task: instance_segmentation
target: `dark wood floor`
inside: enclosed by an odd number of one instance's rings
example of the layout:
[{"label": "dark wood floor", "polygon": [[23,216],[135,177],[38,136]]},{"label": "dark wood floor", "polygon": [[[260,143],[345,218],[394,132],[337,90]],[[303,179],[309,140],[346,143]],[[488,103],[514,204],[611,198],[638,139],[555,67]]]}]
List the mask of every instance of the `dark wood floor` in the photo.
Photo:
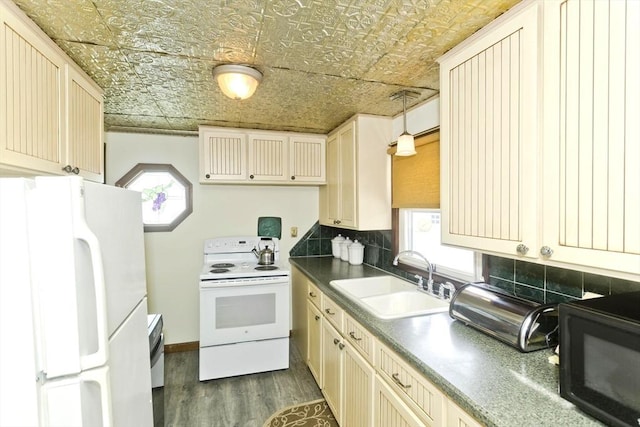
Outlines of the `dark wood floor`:
[{"label": "dark wood floor", "polygon": [[198,381],[198,351],[181,352],[165,354],[165,384],[164,391],[165,427],[262,427],[265,421],[276,411],[288,406],[321,398],[321,393],[295,346],[290,344],[290,369],[202,382]]}]

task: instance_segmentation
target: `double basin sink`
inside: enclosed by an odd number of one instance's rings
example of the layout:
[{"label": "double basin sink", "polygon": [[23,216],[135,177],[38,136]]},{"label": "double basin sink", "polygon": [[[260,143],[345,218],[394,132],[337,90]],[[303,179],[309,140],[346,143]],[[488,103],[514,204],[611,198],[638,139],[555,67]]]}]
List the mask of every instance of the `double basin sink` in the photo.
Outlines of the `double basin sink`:
[{"label": "double basin sink", "polygon": [[438,313],[448,311],[449,307],[449,302],[440,299],[418,289],[416,285],[393,276],[384,275],[380,276],[352,279],[347,279],[330,281],[330,285],[337,289],[347,297],[375,316],[381,319],[393,319]]}]

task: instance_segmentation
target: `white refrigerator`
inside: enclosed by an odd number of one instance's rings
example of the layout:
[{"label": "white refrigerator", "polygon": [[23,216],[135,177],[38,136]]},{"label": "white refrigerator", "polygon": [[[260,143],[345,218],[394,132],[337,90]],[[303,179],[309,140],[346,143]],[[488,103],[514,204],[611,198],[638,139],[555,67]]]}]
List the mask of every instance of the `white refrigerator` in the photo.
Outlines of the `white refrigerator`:
[{"label": "white refrigerator", "polygon": [[141,427],[153,425],[150,361],[147,326],[147,308],[143,229],[140,193],[85,181],[78,177],[0,178],[0,426],[91,426]]}]

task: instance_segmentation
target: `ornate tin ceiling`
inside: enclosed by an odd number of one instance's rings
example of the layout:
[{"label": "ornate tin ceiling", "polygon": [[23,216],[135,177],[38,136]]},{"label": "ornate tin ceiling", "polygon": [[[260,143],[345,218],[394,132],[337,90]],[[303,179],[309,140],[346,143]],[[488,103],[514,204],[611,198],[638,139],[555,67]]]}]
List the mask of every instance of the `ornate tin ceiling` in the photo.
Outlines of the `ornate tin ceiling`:
[{"label": "ornate tin ceiling", "polygon": [[[356,113],[394,116],[402,111],[402,102],[390,100],[390,95],[402,89],[420,92],[421,97],[410,101],[412,106],[438,94],[438,57],[515,4],[517,0],[142,0],[13,0],[105,90],[105,128],[160,132],[195,131],[199,124],[322,133],[326,133]],[[264,78],[253,97],[244,101],[231,100],[223,95],[212,77],[212,68],[223,63],[240,63],[252,66],[263,72]]]}]

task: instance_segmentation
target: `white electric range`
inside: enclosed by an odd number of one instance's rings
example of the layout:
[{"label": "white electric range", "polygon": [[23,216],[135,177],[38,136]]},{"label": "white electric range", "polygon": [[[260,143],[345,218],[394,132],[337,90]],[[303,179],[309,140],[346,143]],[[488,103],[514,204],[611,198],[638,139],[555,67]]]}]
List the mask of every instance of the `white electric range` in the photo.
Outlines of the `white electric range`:
[{"label": "white electric range", "polygon": [[[289,363],[290,289],[290,269],[280,263],[279,242],[276,238],[252,236],[210,238],[204,241],[204,263],[200,275],[200,348],[199,377],[201,381],[213,379],[288,368]],[[272,249],[274,263],[270,265],[259,265],[256,253],[267,248]]]}]

